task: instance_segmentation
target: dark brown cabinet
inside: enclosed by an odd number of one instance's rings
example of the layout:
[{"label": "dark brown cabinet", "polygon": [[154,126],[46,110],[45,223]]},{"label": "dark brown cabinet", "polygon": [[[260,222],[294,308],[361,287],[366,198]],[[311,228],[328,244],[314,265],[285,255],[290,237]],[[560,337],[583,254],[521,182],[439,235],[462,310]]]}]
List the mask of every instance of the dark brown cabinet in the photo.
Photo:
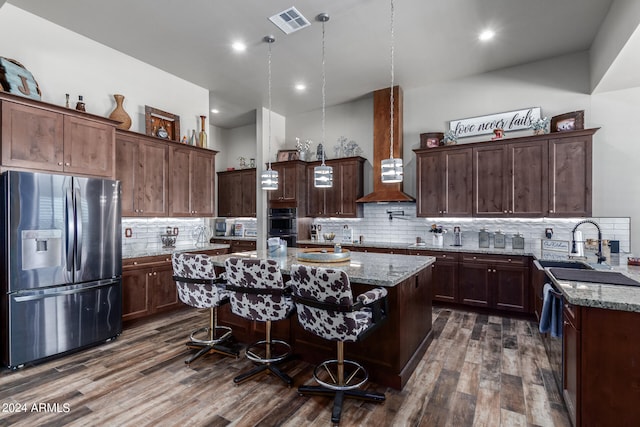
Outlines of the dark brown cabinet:
[{"label": "dark brown cabinet", "polygon": [[256,217],[256,169],[245,169],[243,170],[218,172],[218,216],[231,217]]},{"label": "dark brown cabinet", "polygon": [[451,303],[455,303],[459,302],[458,293],[458,268],[459,254],[454,252],[437,252],[421,250],[408,250],[408,255],[431,256],[436,257],[436,262],[431,265],[432,271],[432,297],[433,301],[437,301]]},{"label": "dark brown cabinet", "polygon": [[437,149],[416,150],[417,166],[417,216],[421,217],[444,216],[472,216],[472,196],[473,192],[472,181],[472,151],[466,148],[442,149]]},{"label": "dark brown cabinet", "polygon": [[121,200],[122,206],[122,216],[126,217],[139,216],[162,217],[168,216],[169,148],[168,144],[151,138],[129,133],[118,131],[116,135],[116,161],[118,166],[116,170],[116,179],[121,181],[122,196]]},{"label": "dark brown cabinet", "polygon": [[548,210],[548,188],[546,184],[548,172],[547,142],[544,140],[538,141],[503,144],[499,143],[475,147],[473,151],[473,164],[475,188],[474,192],[473,211],[474,216],[505,216],[536,217],[545,216]]},{"label": "dark brown cabinet", "polygon": [[459,268],[459,294],[460,302],[468,305],[484,307],[507,311],[528,312],[529,308],[528,290],[529,278],[529,261],[527,257],[474,254],[463,253]]},{"label": "dark brown cabinet", "polygon": [[171,169],[170,192],[170,216],[181,217],[195,216],[202,217],[215,215],[214,201],[215,175],[215,151],[175,145],[170,147],[169,164]]},{"label": "dark brown cabinet", "polygon": [[100,117],[65,109],[40,102],[23,99],[14,101],[10,95],[3,95],[1,100],[2,118],[2,165],[8,167],[111,178],[115,177],[115,122]]},{"label": "dark brown cabinet", "polygon": [[549,198],[549,216],[555,217],[576,216],[590,217],[592,213],[592,135],[595,130],[580,132],[573,136],[564,138],[556,137],[549,139],[549,174],[548,178]]},{"label": "dark brown cabinet", "polygon": [[249,251],[256,250],[256,240],[248,240],[226,239],[214,239],[213,242],[217,244],[225,244],[230,245],[230,252],[236,252]]},{"label": "dark brown cabinet", "polygon": [[278,176],[279,182],[277,190],[269,191],[269,206],[276,207],[296,207],[299,209],[298,216],[303,216],[306,209],[306,162],[295,160],[291,161],[272,163],[272,169],[278,172]]},{"label": "dark brown cabinet", "polygon": [[430,217],[434,216],[521,217],[538,217],[547,216],[558,217],[591,216],[592,138],[597,129],[588,129],[508,139],[504,140],[415,150],[417,159],[416,187],[417,191],[417,216]]},{"label": "dark brown cabinet", "polygon": [[577,410],[579,403],[580,375],[580,337],[579,308],[569,304],[564,304],[563,313],[563,391],[563,395],[569,415],[575,427],[581,425],[580,421],[577,417]]},{"label": "dark brown cabinet", "polygon": [[351,157],[326,161],[325,163],[333,168],[333,184],[331,188],[315,188],[314,183],[314,167],[321,163],[317,162],[307,164],[307,215],[313,217],[333,217],[354,218],[362,215],[362,204],[355,203],[357,199],[363,196],[364,191],[363,180],[363,171],[365,159],[361,157]]}]

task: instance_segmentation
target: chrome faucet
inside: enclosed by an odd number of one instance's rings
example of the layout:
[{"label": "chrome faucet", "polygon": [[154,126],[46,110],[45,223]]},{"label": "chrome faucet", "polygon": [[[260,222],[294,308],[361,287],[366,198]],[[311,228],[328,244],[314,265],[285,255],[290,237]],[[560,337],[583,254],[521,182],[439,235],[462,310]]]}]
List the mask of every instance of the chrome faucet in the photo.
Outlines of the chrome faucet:
[{"label": "chrome faucet", "polygon": [[597,228],[598,234],[598,250],[596,253],[597,259],[597,263],[603,263],[606,259],[603,254],[602,247],[602,235],[601,230],[598,224],[591,220],[584,220],[579,222],[575,226],[572,231],[572,246],[571,253],[577,253],[575,234],[576,231],[580,225],[587,223],[593,224]]}]

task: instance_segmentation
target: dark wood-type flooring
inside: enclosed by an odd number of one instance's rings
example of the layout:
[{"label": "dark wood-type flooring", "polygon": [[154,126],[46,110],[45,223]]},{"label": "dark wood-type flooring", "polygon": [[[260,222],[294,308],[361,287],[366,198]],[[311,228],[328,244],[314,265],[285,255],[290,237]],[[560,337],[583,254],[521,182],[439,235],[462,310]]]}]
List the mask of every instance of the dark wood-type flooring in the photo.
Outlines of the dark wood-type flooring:
[{"label": "dark wood-type flooring", "polygon": [[[188,366],[183,363],[189,352],[184,345],[186,335],[207,321],[207,312],[185,309],[127,327],[117,340],[97,347],[13,372],[5,369],[0,372],[0,425],[141,426],[188,425],[227,426],[329,426],[332,401],[321,397],[299,397],[295,388],[302,383],[312,384],[312,366],[301,361],[288,361],[283,368],[295,379],[295,387],[289,389],[273,376],[263,376],[237,386],[232,383],[232,377],[252,366],[245,358],[235,359],[210,354]],[[403,391],[382,388],[370,383],[369,388],[386,392],[387,400],[383,405],[347,400],[343,412],[341,426],[569,426],[566,410],[554,385],[547,357],[534,323],[527,321],[434,307],[434,340]],[[45,412],[33,412],[34,404]],[[4,412],[19,409],[25,412]]]}]

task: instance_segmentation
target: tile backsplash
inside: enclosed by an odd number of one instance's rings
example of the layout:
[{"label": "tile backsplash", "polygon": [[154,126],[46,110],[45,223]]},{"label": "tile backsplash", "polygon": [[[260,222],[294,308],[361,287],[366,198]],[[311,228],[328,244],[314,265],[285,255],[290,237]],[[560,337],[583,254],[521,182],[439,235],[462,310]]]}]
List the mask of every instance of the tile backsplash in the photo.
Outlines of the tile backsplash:
[{"label": "tile backsplash", "polygon": [[[198,227],[207,226],[210,234],[211,230],[208,218],[122,218],[122,239],[123,249],[132,249],[136,250],[151,249],[160,249],[162,246],[160,235],[166,232],[167,227],[178,229],[178,235],[176,239],[176,247],[191,247],[196,243],[199,231]],[[131,230],[131,237],[127,237],[127,230]]]},{"label": "tile backsplash", "polygon": [[[430,244],[433,236],[429,231],[433,223],[441,226],[447,231],[444,235],[444,246],[453,245],[453,226],[460,226],[464,245],[478,246],[478,233],[483,227],[492,234],[498,230],[507,235],[507,247],[510,247],[511,236],[518,233],[525,238],[525,248],[540,248],[541,240],[545,238],[545,228],[553,228],[552,239],[571,241],[571,232],[577,223],[588,218],[505,218],[501,219],[485,218],[420,218],[416,217],[416,203],[390,203],[388,204],[365,204],[363,218],[352,219],[316,218],[312,223],[322,225],[322,232],[335,232],[338,239],[342,234],[342,230],[345,225],[353,229],[354,241],[362,235],[365,245],[367,241],[381,243],[415,243],[417,236]],[[630,218],[599,218],[590,218],[600,226],[604,240],[620,240],[620,252],[629,252],[630,244]],[[584,224],[580,226],[584,239],[597,238],[597,230],[592,224]],[[490,239],[492,248],[494,239]]]}]

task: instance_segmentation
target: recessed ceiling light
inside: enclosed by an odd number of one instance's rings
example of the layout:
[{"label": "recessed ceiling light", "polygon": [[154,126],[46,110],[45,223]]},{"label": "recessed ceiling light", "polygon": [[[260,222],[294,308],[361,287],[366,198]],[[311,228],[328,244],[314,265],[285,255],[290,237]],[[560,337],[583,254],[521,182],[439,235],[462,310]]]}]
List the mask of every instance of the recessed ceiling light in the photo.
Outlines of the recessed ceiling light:
[{"label": "recessed ceiling light", "polygon": [[305,91],[306,89],[306,85],[302,83],[299,83],[295,84],[295,89],[300,92]]},{"label": "recessed ceiling light", "polygon": [[488,29],[481,32],[478,37],[480,41],[488,41],[494,38],[495,34],[496,33],[492,30]]},{"label": "recessed ceiling light", "polygon": [[211,113],[216,114],[218,114],[220,111],[217,109],[213,109],[212,108]]},{"label": "recessed ceiling light", "polygon": [[245,51],[247,47],[245,43],[238,41],[237,41],[232,44],[232,46],[233,50],[237,52],[243,52]]}]

